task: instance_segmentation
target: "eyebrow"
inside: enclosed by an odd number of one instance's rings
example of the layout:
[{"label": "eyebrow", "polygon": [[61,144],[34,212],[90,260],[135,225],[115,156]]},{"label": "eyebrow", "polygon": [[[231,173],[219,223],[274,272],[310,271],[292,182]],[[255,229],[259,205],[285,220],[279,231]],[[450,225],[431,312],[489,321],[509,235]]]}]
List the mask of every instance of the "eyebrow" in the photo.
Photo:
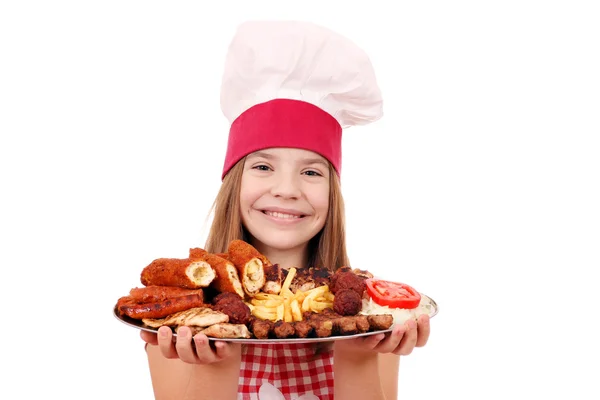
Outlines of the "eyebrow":
[{"label": "eyebrow", "polygon": [[272,159],[276,158],[272,155],[268,153],[260,151],[257,151],[252,153],[247,156],[248,159],[255,158],[260,158]]},{"label": "eyebrow", "polygon": [[[264,158],[270,160],[276,159],[277,157],[269,153],[261,151],[257,151],[253,153],[252,153],[247,157],[248,159],[259,158]],[[321,164],[326,167],[328,167],[328,163],[322,158],[318,158],[314,157],[316,158],[311,158],[303,159],[300,161],[304,164]]]}]

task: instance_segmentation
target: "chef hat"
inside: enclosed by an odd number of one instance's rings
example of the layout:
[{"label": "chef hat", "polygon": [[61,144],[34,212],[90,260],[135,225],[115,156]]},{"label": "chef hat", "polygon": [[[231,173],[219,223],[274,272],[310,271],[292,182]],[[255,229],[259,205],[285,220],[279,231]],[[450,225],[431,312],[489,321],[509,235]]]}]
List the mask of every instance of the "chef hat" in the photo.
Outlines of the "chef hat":
[{"label": "chef hat", "polygon": [[292,147],[314,151],[330,161],[339,175],[341,170],[341,145],[342,129],[357,125],[365,125],[382,117],[382,99],[372,65],[366,53],[350,40],[328,29],[311,23],[294,21],[252,21],[240,24],[230,44],[226,58],[221,90],[221,109],[231,124],[222,178],[243,157],[257,150],[275,147]]}]

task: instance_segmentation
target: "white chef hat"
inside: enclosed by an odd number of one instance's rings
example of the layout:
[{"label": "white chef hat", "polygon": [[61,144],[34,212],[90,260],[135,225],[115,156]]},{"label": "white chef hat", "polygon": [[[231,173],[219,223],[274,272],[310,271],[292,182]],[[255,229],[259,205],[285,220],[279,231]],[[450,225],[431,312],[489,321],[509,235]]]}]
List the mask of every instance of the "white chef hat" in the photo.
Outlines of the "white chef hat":
[{"label": "white chef hat", "polygon": [[382,99],[372,65],[366,53],[346,37],[313,23],[294,21],[250,21],[240,25],[231,42],[227,53],[221,89],[221,109],[231,125],[223,173],[223,178],[232,166],[246,155],[261,149],[275,147],[290,147],[306,149],[320,154],[331,162],[339,174],[341,170],[341,141],[342,129],[357,125],[365,125],[382,117]]}]

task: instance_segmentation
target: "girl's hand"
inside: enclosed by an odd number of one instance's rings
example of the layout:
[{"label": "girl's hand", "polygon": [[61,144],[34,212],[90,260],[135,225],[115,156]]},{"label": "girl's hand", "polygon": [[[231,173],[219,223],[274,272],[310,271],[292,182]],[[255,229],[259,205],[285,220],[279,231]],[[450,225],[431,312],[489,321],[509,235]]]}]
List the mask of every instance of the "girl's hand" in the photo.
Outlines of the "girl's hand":
[{"label": "girl's hand", "polygon": [[335,351],[347,356],[363,356],[370,353],[392,353],[398,355],[409,355],[413,351],[415,347],[422,347],[427,343],[430,333],[430,319],[428,315],[421,315],[416,322],[412,320],[407,321],[403,324],[394,326],[393,331],[386,334],[379,334],[348,340],[344,340],[336,341],[334,347]]},{"label": "girl's hand", "polygon": [[141,331],[141,336],[144,341],[149,344],[158,346],[163,356],[170,359],[179,359],[185,363],[194,364],[210,364],[220,362],[229,359],[235,354],[240,354],[241,346],[242,345],[218,341],[215,342],[213,347],[205,334],[199,333],[192,338],[191,331],[188,327],[183,326],[178,329],[178,333],[175,340],[172,331],[169,327],[163,326],[158,329],[158,333],[156,334],[145,331]]}]

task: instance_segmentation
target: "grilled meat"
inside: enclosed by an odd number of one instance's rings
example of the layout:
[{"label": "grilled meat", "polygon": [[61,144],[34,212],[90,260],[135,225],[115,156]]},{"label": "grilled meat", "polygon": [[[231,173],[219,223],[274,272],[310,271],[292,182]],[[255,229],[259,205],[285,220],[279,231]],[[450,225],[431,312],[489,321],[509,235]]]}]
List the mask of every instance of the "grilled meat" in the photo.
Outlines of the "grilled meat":
[{"label": "grilled meat", "polygon": [[257,339],[268,339],[270,336],[274,326],[273,322],[269,320],[254,319],[250,324],[251,331]]},{"label": "grilled meat", "polygon": [[[306,291],[319,286],[329,285],[332,272],[325,268],[310,267],[312,268],[296,268],[296,274],[290,285],[290,289],[294,294],[299,290]],[[288,270],[283,270],[283,280],[287,276]]]},{"label": "grilled meat", "polygon": [[293,337],[295,333],[295,331],[294,327],[291,323],[280,320],[275,322],[273,328],[273,332],[276,338],[284,339],[286,338]]},{"label": "grilled meat", "polygon": [[368,271],[367,270],[353,269],[352,272],[356,275],[362,278],[367,279],[373,278],[375,276]]},{"label": "grilled meat", "polygon": [[142,320],[146,325],[154,328],[158,328],[163,325],[174,327],[184,326],[207,327],[219,323],[225,323],[229,321],[229,317],[223,313],[215,311],[207,307],[196,307],[183,311],[174,313],[165,318],[157,319],[144,319]]},{"label": "grilled meat", "polygon": [[303,320],[301,321],[296,321],[291,324],[293,325],[295,332],[295,337],[302,338],[307,338],[312,333],[313,329],[313,328],[309,322]]},{"label": "grilled meat", "polygon": [[283,281],[283,273],[281,269],[278,264],[270,264],[270,263],[264,266],[265,278],[265,284],[262,290],[263,292],[271,294],[278,294],[281,290],[282,285]]},{"label": "grilled meat", "polygon": [[251,317],[251,313],[250,309],[238,295],[230,292],[225,292],[216,296],[213,300],[213,304],[212,308],[216,311],[218,311],[228,315],[230,324],[247,324]]},{"label": "grilled meat", "polygon": [[222,323],[217,323],[219,324],[214,324],[200,331],[202,333],[209,337],[220,338],[228,338],[232,339],[237,338],[251,338],[251,334],[246,325],[242,324]]},{"label": "grilled meat", "polygon": [[389,314],[383,314],[379,315],[368,315],[367,317],[371,330],[383,330],[388,329],[392,326],[393,322],[393,316]]}]

